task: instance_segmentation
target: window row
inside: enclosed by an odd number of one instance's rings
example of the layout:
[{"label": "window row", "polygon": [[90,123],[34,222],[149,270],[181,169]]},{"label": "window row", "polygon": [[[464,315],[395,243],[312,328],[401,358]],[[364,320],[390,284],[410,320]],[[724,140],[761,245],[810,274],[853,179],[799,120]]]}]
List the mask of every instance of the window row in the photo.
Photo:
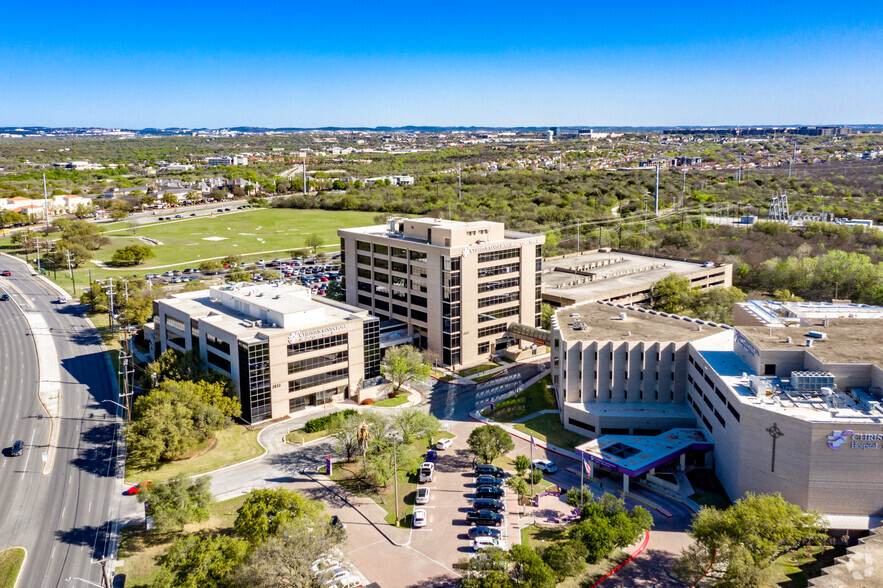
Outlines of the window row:
[{"label": "window row", "polygon": [[482,308],[504,303],[516,302],[520,299],[519,292],[511,292],[513,293],[490,296],[478,299],[478,308]]},{"label": "window row", "polygon": [[348,368],[344,368],[289,381],[289,392],[297,391],[325,384],[346,378],[348,374]]},{"label": "window row", "polygon": [[520,277],[516,277],[486,282],[478,284],[478,293],[483,293],[500,289],[520,286]]},{"label": "window row", "polygon": [[480,323],[487,322],[498,319],[519,314],[519,306],[515,306],[509,307],[478,314],[478,321]]},{"label": "window row", "polygon": [[347,334],[341,334],[323,338],[315,339],[308,341],[290,344],[287,347],[288,356],[309,351],[328,348],[340,345],[346,344],[348,339]]},{"label": "window row", "polygon": [[478,329],[478,337],[480,338],[488,336],[505,332],[509,326],[505,323],[500,324],[482,328]]},{"label": "window row", "polygon": [[478,254],[478,263],[482,263],[492,261],[520,257],[521,249],[519,248],[515,248],[511,249],[507,249]]},{"label": "window row", "polygon": [[506,264],[494,266],[479,268],[477,274],[479,279],[508,273],[518,273],[520,270],[520,263],[512,263],[510,264]]},{"label": "window row", "polygon": [[344,362],[348,359],[348,351],[346,350],[310,358],[298,361],[292,362],[288,364],[288,374],[311,370],[316,368],[339,363]]}]

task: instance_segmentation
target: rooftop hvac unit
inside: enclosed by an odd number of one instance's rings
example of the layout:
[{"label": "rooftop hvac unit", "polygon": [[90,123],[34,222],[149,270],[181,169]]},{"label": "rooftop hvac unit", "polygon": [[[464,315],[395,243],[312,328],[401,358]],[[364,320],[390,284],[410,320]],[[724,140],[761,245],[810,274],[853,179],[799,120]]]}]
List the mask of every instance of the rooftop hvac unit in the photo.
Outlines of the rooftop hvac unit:
[{"label": "rooftop hvac unit", "polygon": [[808,338],[806,340],[806,347],[812,347],[813,340]]},{"label": "rooftop hvac unit", "polygon": [[626,318],[627,316],[625,312],[620,312],[619,315],[619,319],[623,321],[627,319]]},{"label": "rooftop hvac unit", "polygon": [[790,337],[786,337],[786,343],[792,343],[792,337],[788,336]]}]

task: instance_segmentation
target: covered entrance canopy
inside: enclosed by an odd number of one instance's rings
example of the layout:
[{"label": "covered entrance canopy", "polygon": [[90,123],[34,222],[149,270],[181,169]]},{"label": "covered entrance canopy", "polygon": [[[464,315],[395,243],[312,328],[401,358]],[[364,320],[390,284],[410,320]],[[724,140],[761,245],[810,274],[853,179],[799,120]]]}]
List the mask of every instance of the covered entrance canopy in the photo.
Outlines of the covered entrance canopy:
[{"label": "covered entrance canopy", "polygon": [[624,491],[628,491],[628,478],[640,476],[656,467],[694,450],[708,451],[714,448],[713,442],[704,430],[679,428],[670,430],[655,436],[605,435],[575,447],[576,453],[585,459],[609,470],[623,474]]}]

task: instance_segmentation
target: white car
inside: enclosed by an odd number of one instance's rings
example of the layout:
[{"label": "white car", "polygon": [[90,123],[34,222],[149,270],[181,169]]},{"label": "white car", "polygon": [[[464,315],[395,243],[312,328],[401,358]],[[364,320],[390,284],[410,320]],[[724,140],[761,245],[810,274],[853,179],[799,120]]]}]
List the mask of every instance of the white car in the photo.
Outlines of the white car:
[{"label": "white car", "polygon": [[545,459],[537,459],[532,462],[534,467],[547,473],[554,473],[557,471],[557,467],[552,461]]},{"label": "white car", "polygon": [[413,513],[412,521],[413,527],[418,528],[425,527],[427,523],[427,511],[424,509],[416,509]]},{"label": "white car", "polygon": [[507,549],[507,543],[503,540],[488,536],[480,536],[473,539],[472,544],[473,551],[479,551],[486,548],[496,547],[505,550]]},{"label": "white car", "polygon": [[420,467],[418,477],[418,483],[432,482],[433,478],[434,470],[434,464],[431,462],[424,462]]},{"label": "white car", "polygon": [[426,487],[419,487],[417,490],[415,501],[416,504],[428,504],[430,496],[430,488]]},{"label": "white car", "polygon": [[453,439],[440,439],[436,444],[436,450],[445,450],[449,448],[453,445]]},{"label": "white car", "polygon": [[329,586],[329,588],[359,588],[363,586],[362,582],[361,582],[357,576],[351,574],[347,576],[340,577],[333,581]]},{"label": "white car", "polygon": [[58,304],[63,304],[67,303],[67,298],[63,296],[58,296],[57,301]]}]

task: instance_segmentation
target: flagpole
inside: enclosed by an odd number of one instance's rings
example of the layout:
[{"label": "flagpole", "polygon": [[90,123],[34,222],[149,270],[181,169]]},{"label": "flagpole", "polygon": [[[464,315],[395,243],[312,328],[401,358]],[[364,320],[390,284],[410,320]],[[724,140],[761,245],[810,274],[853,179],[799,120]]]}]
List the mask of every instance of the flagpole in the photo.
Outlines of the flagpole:
[{"label": "flagpole", "polygon": [[585,462],[583,457],[581,460],[582,463],[581,474],[580,497],[579,502],[580,513],[583,507],[584,485],[584,481],[583,483],[585,468]]},{"label": "flagpole", "polygon": [[530,455],[531,467],[530,471],[531,493],[532,498],[534,494],[534,477],[533,472],[534,474],[533,454],[534,440],[531,435],[531,444]]}]

